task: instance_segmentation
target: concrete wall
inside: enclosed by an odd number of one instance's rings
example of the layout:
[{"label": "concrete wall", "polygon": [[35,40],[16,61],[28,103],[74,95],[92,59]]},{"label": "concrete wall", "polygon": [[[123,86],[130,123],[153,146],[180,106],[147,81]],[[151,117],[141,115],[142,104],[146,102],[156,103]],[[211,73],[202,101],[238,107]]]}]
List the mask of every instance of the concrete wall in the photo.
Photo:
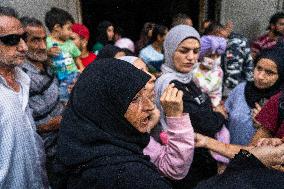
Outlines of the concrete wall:
[{"label": "concrete wall", "polygon": [[44,18],[45,14],[50,8],[54,6],[65,10],[72,14],[76,22],[81,22],[82,18],[81,17],[81,10],[80,1],[78,0],[0,0],[0,5],[3,6],[9,6],[17,10],[21,17],[22,16],[30,16],[35,17],[39,19],[44,22]]},{"label": "concrete wall", "polygon": [[243,34],[250,39],[253,39],[260,35],[260,34],[265,33],[266,28],[268,25],[270,16],[278,10],[282,10],[283,0],[223,0],[221,10],[221,22],[224,23],[228,20],[232,20],[235,24],[234,31]]}]

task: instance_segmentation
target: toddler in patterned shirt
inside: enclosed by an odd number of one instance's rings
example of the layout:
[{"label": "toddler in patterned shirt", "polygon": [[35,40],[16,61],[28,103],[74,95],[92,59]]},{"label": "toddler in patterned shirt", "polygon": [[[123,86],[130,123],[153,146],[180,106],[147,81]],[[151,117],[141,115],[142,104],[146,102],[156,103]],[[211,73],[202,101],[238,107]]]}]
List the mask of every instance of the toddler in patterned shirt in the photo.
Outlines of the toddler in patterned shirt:
[{"label": "toddler in patterned shirt", "polygon": [[222,99],[222,88],[223,72],[220,65],[221,63],[221,55],[225,52],[226,48],[226,39],[224,38],[210,35],[206,35],[201,38],[200,61],[193,70],[193,80],[198,87],[205,93],[208,94],[214,107],[217,107],[220,103]]},{"label": "toddler in patterned shirt", "polygon": [[[227,44],[226,39],[221,37],[210,35],[206,35],[201,38],[200,58],[199,56],[200,63],[194,67],[193,72],[193,80],[197,86],[201,89],[202,92],[206,93],[210,97],[213,107],[215,108],[221,104],[222,96],[222,90],[223,72],[221,66],[220,67],[221,61],[221,55],[225,52]],[[224,125],[221,130],[214,137],[219,141],[226,143],[230,143],[230,135],[228,130]],[[216,153],[210,152],[214,159],[218,161],[218,172],[228,163],[228,159]]]}]

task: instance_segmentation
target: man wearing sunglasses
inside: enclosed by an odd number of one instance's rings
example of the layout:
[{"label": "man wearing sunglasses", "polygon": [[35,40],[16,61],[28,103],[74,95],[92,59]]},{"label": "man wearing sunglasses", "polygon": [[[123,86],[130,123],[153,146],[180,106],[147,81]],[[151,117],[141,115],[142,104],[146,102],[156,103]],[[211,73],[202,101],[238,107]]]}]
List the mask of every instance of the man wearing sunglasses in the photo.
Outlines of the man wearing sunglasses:
[{"label": "man wearing sunglasses", "polygon": [[43,143],[41,138],[36,132],[33,120],[31,116],[28,104],[30,79],[19,67],[23,63],[28,48],[27,47],[25,42],[26,36],[21,24],[17,17],[17,13],[11,8],[0,6],[0,96],[0,154],[0,188],[5,188],[9,189],[20,188],[25,189],[48,188],[48,185],[44,165],[45,161],[44,156]]}]

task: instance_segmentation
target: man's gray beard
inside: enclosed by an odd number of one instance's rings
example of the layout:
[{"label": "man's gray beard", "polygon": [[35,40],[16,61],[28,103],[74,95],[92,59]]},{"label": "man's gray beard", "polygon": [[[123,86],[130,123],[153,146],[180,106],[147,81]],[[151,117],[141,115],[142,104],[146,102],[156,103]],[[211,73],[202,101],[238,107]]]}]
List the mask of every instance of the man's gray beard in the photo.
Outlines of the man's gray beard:
[{"label": "man's gray beard", "polygon": [[47,61],[48,58],[47,53],[45,56],[41,55],[40,56],[36,53],[30,53],[29,50],[26,54],[26,57],[31,60],[34,61],[43,62]]},{"label": "man's gray beard", "polygon": [[17,64],[16,64],[13,62],[4,61],[0,59],[0,69],[3,68],[7,68],[12,69],[16,67],[17,66],[19,65]]}]

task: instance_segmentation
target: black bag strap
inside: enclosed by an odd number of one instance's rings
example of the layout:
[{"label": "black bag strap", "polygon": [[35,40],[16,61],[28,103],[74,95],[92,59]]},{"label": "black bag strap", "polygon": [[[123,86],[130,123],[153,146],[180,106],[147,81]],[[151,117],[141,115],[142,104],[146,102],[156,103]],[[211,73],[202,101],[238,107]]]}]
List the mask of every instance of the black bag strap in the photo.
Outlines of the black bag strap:
[{"label": "black bag strap", "polygon": [[280,126],[282,123],[284,119],[284,92],[282,91],[281,90],[280,94],[278,106],[278,125]]},{"label": "black bag strap", "polygon": [[52,84],[53,83],[55,78],[49,78],[49,81],[39,90],[41,91],[30,91],[30,97],[33,97],[39,95],[43,95],[43,94]]}]

